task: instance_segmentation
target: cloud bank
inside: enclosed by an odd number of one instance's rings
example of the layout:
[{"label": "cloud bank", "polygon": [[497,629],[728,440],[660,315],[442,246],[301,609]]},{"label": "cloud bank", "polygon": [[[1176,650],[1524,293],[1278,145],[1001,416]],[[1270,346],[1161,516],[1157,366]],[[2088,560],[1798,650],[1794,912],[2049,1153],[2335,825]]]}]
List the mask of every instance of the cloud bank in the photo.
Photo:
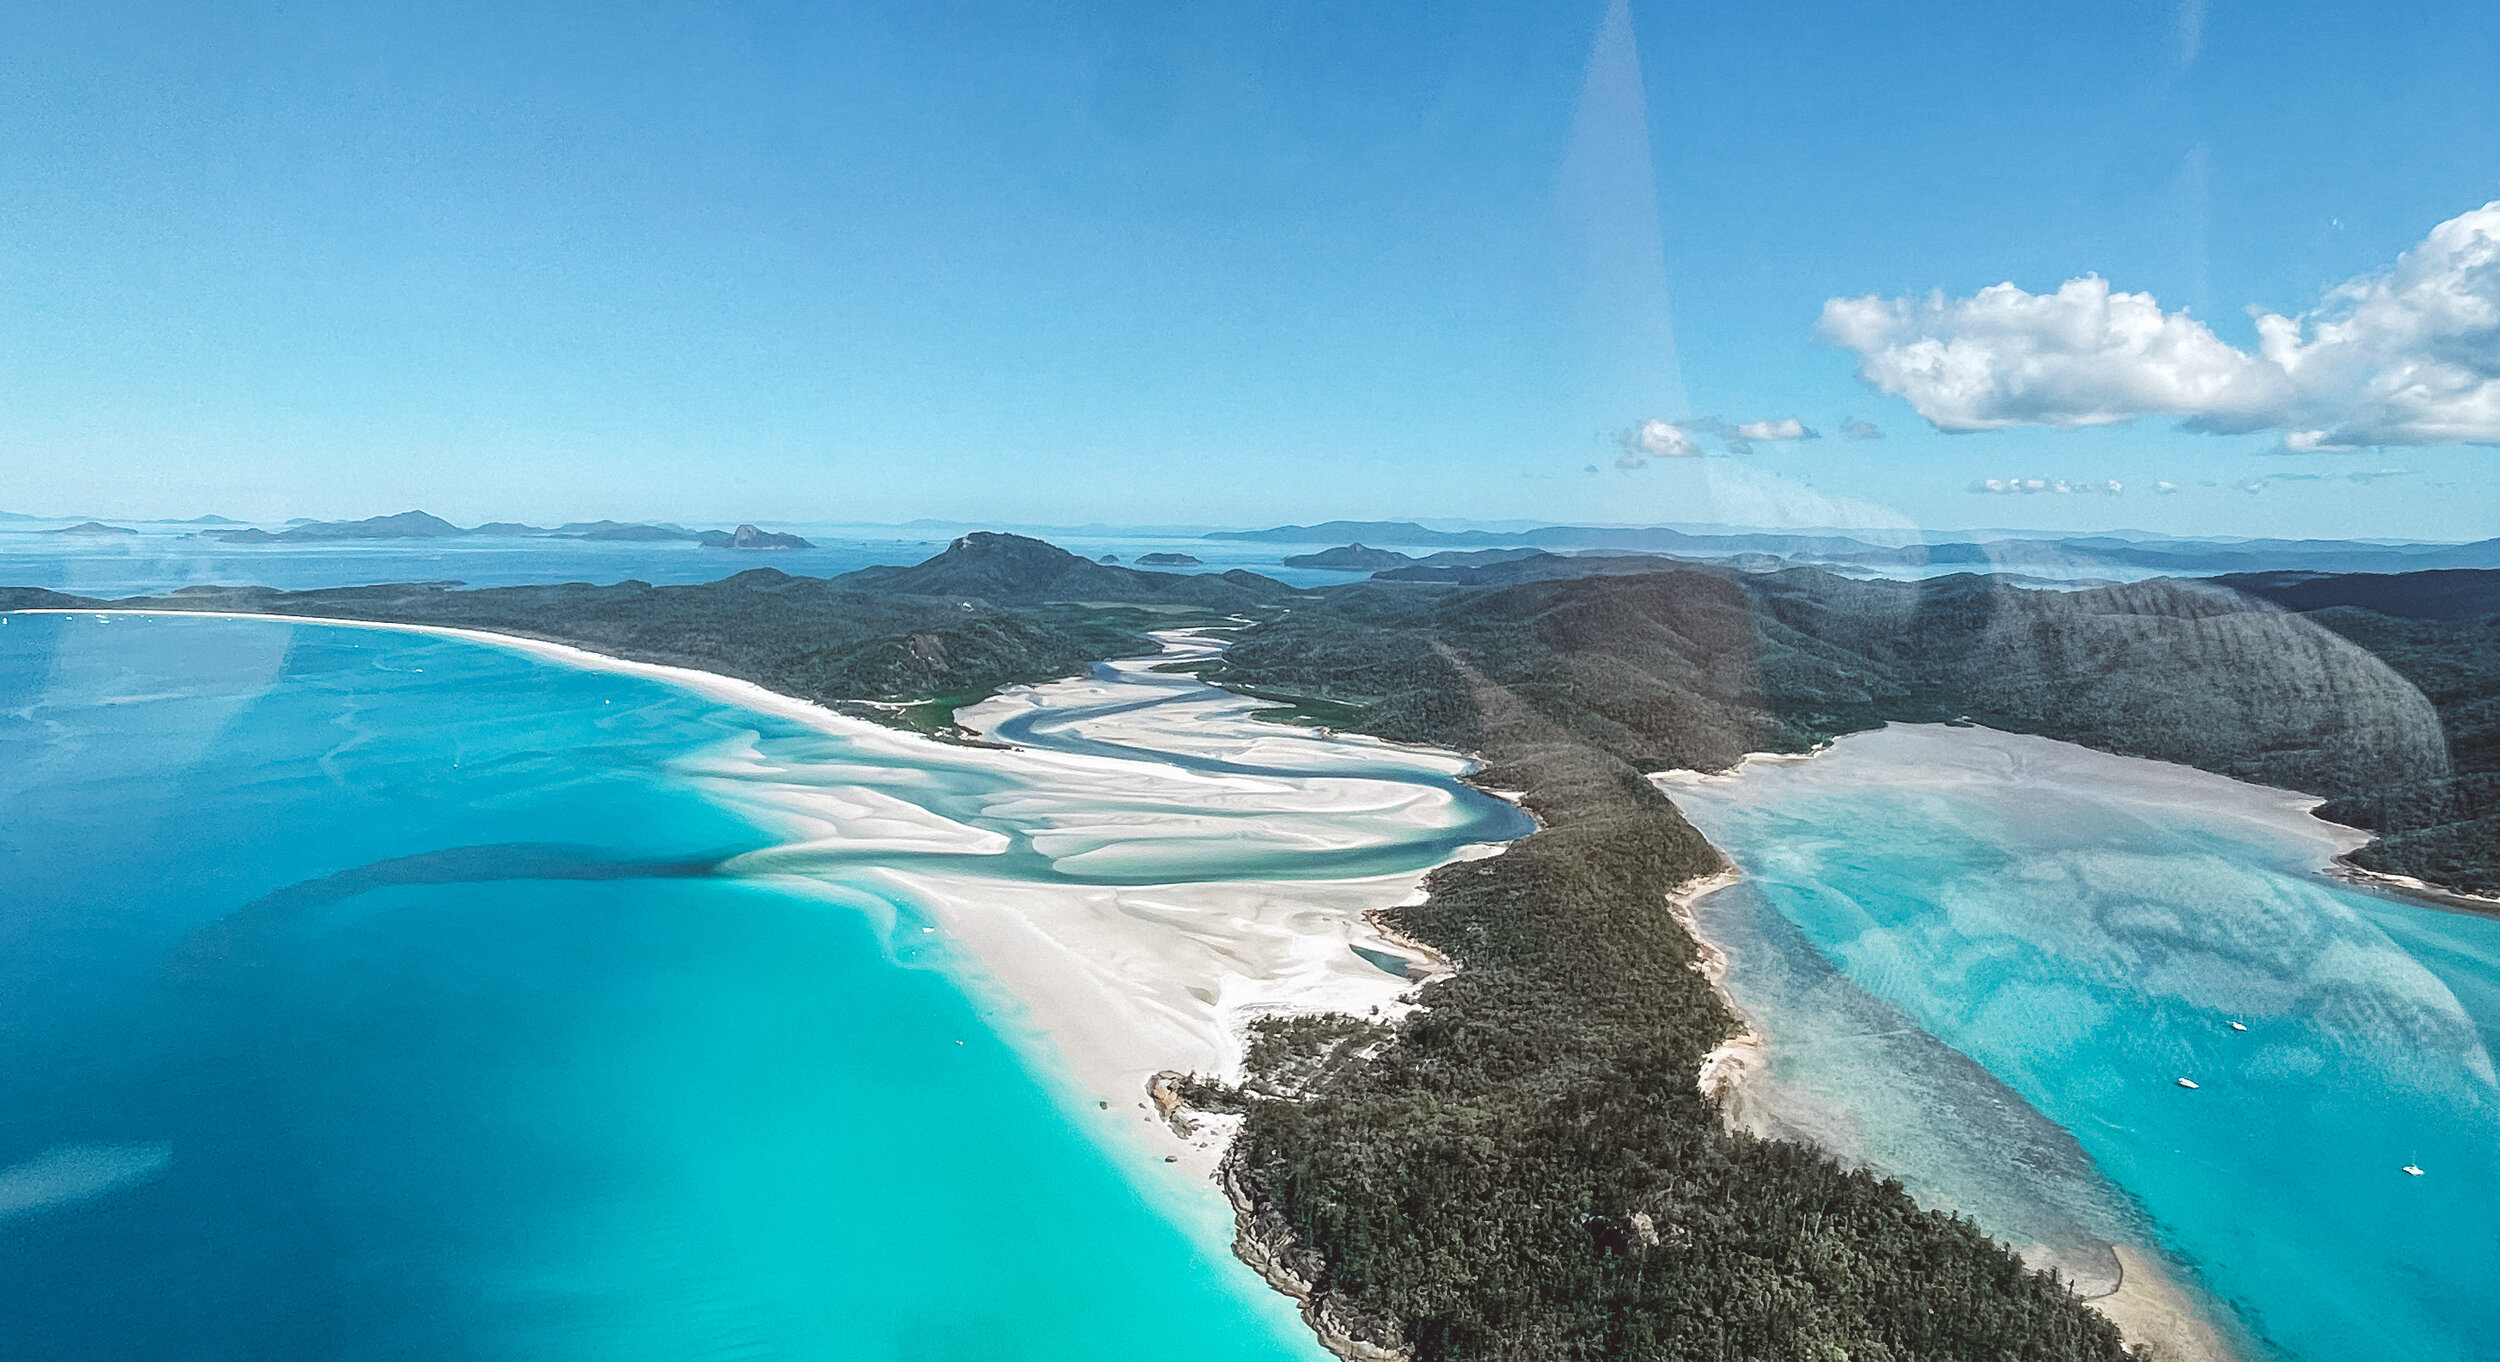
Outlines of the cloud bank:
[{"label": "cloud bank", "polygon": [[2006,282],[1965,298],[1833,298],[1825,304],[1817,335],[1858,353],[1860,378],[1883,392],[1903,397],[1940,431],[1973,432],[2018,426],[2085,427],[2152,417],[2176,417],[2186,429],[2218,433],[2277,431],[2291,450],[2335,450],[2380,445],[2500,444],[2500,199],[2438,225],[2388,270],[2347,281],[2298,318],[2258,311],[2256,353],[2233,347],[2184,311],[2164,312],[2152,294],[2118,292],[2096,275],[2070,280],[2052,294],[2033,294]]}]

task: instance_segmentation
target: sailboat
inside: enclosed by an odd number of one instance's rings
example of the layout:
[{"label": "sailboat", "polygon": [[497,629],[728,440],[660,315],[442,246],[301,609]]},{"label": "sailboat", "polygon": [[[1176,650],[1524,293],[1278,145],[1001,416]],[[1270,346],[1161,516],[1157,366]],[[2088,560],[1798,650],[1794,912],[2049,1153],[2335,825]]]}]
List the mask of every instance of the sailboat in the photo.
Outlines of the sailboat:
[{"label": "sailboat", "polygon": [[2179,1087],[2192,1090],[2198,1089],[2200,1085],[2190,1078],[2181,1077],[2176,1080]]},{"label": "sailboat", "polygon": [[2249,1028],[2241,1021],[2234,1019],[2228,1023],[2230,1029],[2236,1032],[2246,1032]]}]

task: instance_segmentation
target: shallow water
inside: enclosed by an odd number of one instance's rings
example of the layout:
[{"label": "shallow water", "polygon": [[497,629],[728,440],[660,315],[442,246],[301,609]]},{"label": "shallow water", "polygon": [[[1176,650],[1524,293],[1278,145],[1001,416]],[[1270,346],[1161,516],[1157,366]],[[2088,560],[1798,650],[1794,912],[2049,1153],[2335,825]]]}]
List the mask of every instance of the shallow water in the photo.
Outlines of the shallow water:
[{"label": "shallow water", "polygon": [[1669,793],[1746,874],[1740,887],[1704,900],[1701,923],[1730,948],[1729,989],[1771,1039],[1757,1116],[1896,1173],[1926,1200],[1968,1212],[1994,1234],[2090,1271],[2098,1241],[2150,1238],[2187,1270],[2262,1353],[2314,1361],[2499,1357],[2488,1288],[2500,1278],[2500,1099],[2490,1051],[2500,1040],[2500,922],[2365,894],[2314,874],[2336,842],[2285,797],[2206,775],[1983,730],[1898,727],[1845,740],[1812,760],[1756,763],[1735,779],[1670,781]]},{"label": "shallow water", "polygon": [[[1420,870],[1517,816],[1454,786],[1446,759],[1314,746],[1310,791],[1390,813],[1359,826],[1382,843],[1278,847],[1219,799],[1292,786],[1287,768],[1199,775],[1112,753],[982,753],[870,731],[852,739],[644,677],[581,669],[460,639],[272,621],[0,615],[0,1321],[0,1356],[57,1359],[657,1358],[1322,1358],[1289,1306],[1228,1255],[1221,1202],[1181,1183],[1047,1063],[1047,1043],[932,920],[895,866],[920,858],[930,883],[1098,887],[1164,876],[1211,879]],[[1091,823],[1072,768],[1124,775],[1165,805]],[[1231,824],[1226,856],[1151,814]],[[1158,845],[1120,855],[1123,820]]]}]

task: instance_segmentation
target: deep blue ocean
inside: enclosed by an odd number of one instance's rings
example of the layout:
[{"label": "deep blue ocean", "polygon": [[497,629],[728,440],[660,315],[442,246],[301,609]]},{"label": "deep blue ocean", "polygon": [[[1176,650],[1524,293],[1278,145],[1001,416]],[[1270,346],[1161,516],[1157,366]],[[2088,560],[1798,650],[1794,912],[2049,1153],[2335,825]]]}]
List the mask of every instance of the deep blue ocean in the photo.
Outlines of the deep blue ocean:
[{"label": "deep blue ocean", "polygon": [[272,621],[0,615],[0,1359],[282,1362],[353,1359],[666,1360],[1320,1359],[1291,1306],[1227,1254],[1228,1225],[1042,1078],[928,937],[827,893],[710,871],[768,839],[671,771],[686,755],[797,726],[655,680],[570,667],[463,640]]},{"label": "deep blue ocean", "polygon": [[2358,891],[2316,873],[2323,852],[2298,815],[2251,813],[2250,786],[2028,738],[1930,727],[1856,736],[1809,760],[1752,766],[1739,779],[1670,787],[1695,824],[1739,864],[1745,880],[1701,903],[1701,928],[1729,951],[1728,987],[1771,1042],[1763,1096],[1781,1126],[1900,1176],[1924,1202],[1960,1210],[2019,1247],[2050,1246],[2071,1270],[2094,1238],[2145,1245],[2167,1258],[2251,1353],[2306,1362],[2443,1362],[2500,1356],[2500,1099],[2500,920]]}]

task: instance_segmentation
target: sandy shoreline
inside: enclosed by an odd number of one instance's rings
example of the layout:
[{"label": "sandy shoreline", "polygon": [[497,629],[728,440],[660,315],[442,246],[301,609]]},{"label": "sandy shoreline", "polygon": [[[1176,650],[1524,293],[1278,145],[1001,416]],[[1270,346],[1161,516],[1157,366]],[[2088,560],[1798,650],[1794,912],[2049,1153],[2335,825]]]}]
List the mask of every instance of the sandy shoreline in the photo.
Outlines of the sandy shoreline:
[{"label": "sandy shoreline", "polygon": [[[1156,1183],[1182,1185],[1209,1227],[1215,1174],[1231,1132],[1227,1122],[1199,1118],[1186,1134],[1160,1118],[1147,1094],[1153,1075],[1169,1070],[1238,1079],[1248,1025],[1261,1016],[1318,1012],[1397,1016],[1419,983],[1451,968],[1446,957],[1381,925],[1381,912],[1420,900],[1422,880],[1441,863],[1499,853],[1500,844],[1466,844],[1436,864],[1386,875],[1160,884],[1036,884],[983,876],[980,859],[999,839],[891,798],[805,778],[756,753],[689,768],[690,777],[791,843],[729,868],[808,890],[806,873],[780,863],[811,844],[965,851],[966,871],[877,870],[872,878],[920,911],[960,965],[958,982],[985,1002],[993,1023],[1068,1099],[1071,1115],[1126,1149]],[[244,612],[72,610],[20,613],[246,620],[418,634],[507,649],[571,667],[655,679],[746,710],[794,721],[878,758],[1020,774],[1075,808],[1094,796],[1134,804],[1161,792],[1206,808],[1104,816],[1101,829],[1076,826],[1036,837],[1141,839],[1239,835],[1205,809],[1233,817],[1269,810],[1292,848],[1418,832],[1447,811],[1431,799],[1388,800],[1364,784],[1363,770],[1386,759],[1417,774],[1456,779],[1474,765],[1457,754],[1287,729],[1245,717],[1264,703],[1193,682],[1209,701],[1159,733],[1088,720],[1089,727],[1199,755],[1303,762],[1319,773],[1295,782],[1195,775],[1149,761],[1009,746],[951,744],[844,714],[715,672],[623,659],[552,641],[457,627]],[[1186,654],[1195,640],[1157,633],[1175,651],[1111,664],[1112,681],[1091,677],[1007,689],[958,716],[971,729],[1111,696],[1126,677]],[[1356,947],[1409,966],[1402,977],[1356,953]]]}]

